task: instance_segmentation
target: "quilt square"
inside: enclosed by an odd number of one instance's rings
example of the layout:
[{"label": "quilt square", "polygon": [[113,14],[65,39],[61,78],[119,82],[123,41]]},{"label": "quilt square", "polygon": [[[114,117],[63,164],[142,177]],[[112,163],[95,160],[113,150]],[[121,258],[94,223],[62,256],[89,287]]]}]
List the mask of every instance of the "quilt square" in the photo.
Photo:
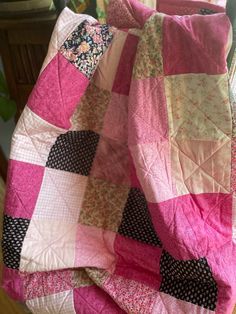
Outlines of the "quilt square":
[{"label": "quilt square", "polygon": [[120,304],[124,310],[128,313],[152,313],[152,309],[157,295],[157,291],[143,284],[137,282],[133,280],[129,280],[117,275],[111,275],[104,284],[103,289],[109,293],[111,297],[115,300],[118,305]]},{"label": "quilt square", "polygon": [[70,270],[57,270],[59,271],[41,272],[37,272],[30,274],[26,273],[22,274],[24,285],[24,289],[25,299],[28,300],[39,298],[50,295],[55,294],[72,289],[73,287],[73,281],[72,277],[74,272]]},{"label": "quilt square", "polygon": [[164,201],[169,199],[176,195],[176,189],[173,183],[172,175],[171,171],[171,147],[169,141],[157,141],[153,143],[147,143],[130,146],[131,153],[135,167],[136,173],[145,194],[146,199],[150,202],[154,202],[155,203]]},{"label": "quilt square", "polygon": [[75,269],[71,272],[72,276],[72,280],[73,288],[78,288],[90,286],[94,285],[94,283],[86,271],[86,269],[80,268],[76,269]]},{"label": "quilt square", "polygon": [[198,259],[199,257],[206,256],[212,252],[217,252],[227,245],[232,240],[232,194],[216,193],[204,193],[196,195],[191,194],[180,196],[157,204],[151,203],[148,204],[149,208],[155,228],[158,232],[164,247],[174,258],[182,260],[193,259]]},{"label": "quilt square", "polygon": [[143,193],[139,189],[135,188],[131,188],[128,197],[124,210],[121,223],[118,230],[119,234],[120,234],[138,241],[155,246],[161,246],[161,243],[155,231],[147,205],[147,202]]},{"label": "quilt square", "polygon": [[104,117],[104,120],[102,132],[101,132],[103,136],[121,143],[127,143],[128,137],[128,106],[129,98],[125,95],[118,94],[113,92],[111,95],[110,103],[109,104]]},{"label": "quilt square", "polygon": [[3,238],[2,242],[3,258],[4,263],[8,268],[15,269],[19,269],[20,263],[21,254],[23,242],[31,220],[19,218],[13,218],[7,215],[4,215],[3,228]]},{"label": "quilt square", "polygon": [[44,167],[20,161],[10,160],[8,166],[8,173],[7,188],[5,202],[5,213],[10,216],[16,218],[24,218],[29,219],[32,217],[35,207],[42,182],[44,173]]},{"label": "quilt square", "polygon": [[173,259],[166,251],[163,251],[160,265],[160,269],[162,276],[162,281],[160,291],[171,295],[179,299],[184,300],[211,310],[214,311],[216,307],[217,299],[217,285],[213,277],[210,269],[206,259],[202,258],[197,260],[193,260],[181,261]]},{"label": "quilt square", "polygon": [[99,135],[92,131],[70,131],[65,134],[60,135],[52,147],[50,151],[46,165],[46,167],[80,174],[85,176],[89,175],[99,140]]},{"label": "quilt square", "polygon": [[114,184],[110,182],[95,178],[89,177],[88,183],[84,198],[82,205],[82,209],[79,218],[79,222],[84,225],[93,226],[107,230],[113,231],[117,231],[121,221],[123,212],[128,195],[129,191],[129,187],[124,185],[120,185]]},{"label": "quilt square", "polygon": [[10,155],[10,159],[12,159],[38,165],[45,166],[50,150],[56,139],[59,135],[65,133],[66,130],[57,127],[53,125],[42,119],[37,115],[27,106],[25,106],[24,110],[17,124],[17,128],[13,135]]},{"label": "quilt square", "polygon": [[[165,16],[163,24],[163,57],[164,75],[171,75],[187,73],[197,73],[218,74],[227,73],[227,67],[225,55],[228,44],[228,36],[230,24],[228,23],[226,15],[217,16],[217,14],[207,16],[207,33],[205,30],[206,26],[205,17],[198,14],[193,16],[188,15],[182,16]],[[188,32],[189,36],[185,36]]]},{"label": "quilt square", "polygon": [[227,84],[227,75],[216,75],[208,76],[204,74],[184,74],[186,75],[170,76],[166,76],[164,80],[167,102],[169,124],[170,126],[170,137],[185,140],[195,139],[196,140],[220,140],[231,136],[232,130],[231,105],[230,105]]},{"label": "quilt square", "polygon": [[154,78],[150,78],[139,80],[134,80],[132,83],[132,87],[130,92],[128,110],[129,108],[129,144],[139,144],[148,143],[167,140],[169,136],[168,118],[164,79],[162,76]]},{"label": "quilt square", "polygon": [[189,140],[171,140],[171,172],[173,183],[176,189],[176,195],[183,195],[191,193],[197,194],[204,193],[230,193],[231,175],[231,140],[226,137],[221,140],[215,141]]},{"label": "quilt square", "polygon": [[[45,69],[40,75],[32,92],[28,100],[28,106],[34,113],[55,126],[68,130],[70,127],[70,119],[77,105],[85,91],[90,81],[58,52]],[[73,80],[67,78],[71,78],[73,76]]]},{"label": "quilt square", "polygon": [[96,70],[93,77],[92,81],[96,86],[100,88],[111,92],[117,71],[122,52],[127,36],[127,32],[120,30],[116,29],[114,33],[112,42],[111,43],[108,47],[102,58],[101,58],[99,62]]},{"label": "quilt square", "polygon": [[23,283],[24,285],[23,279],[21,275],[18,270],[9,268],[3,265],[2,268],[2,274],[1,283],[2,287],[12,299],[22,302],[25,302],[24,289]]},{"label": "quilt square", "polygon": [[113,273],[115,265],[116,259],[114,249],[114,244],[116,233],[110,231],[95,227],[91,226],[87,226],[79,224],[77,229],[76,240],[76,251],[75,262],[74,267],[94,267],[106,270]]},{"label": "quilt square", "polygon": [[48,314],[76,314],[74,307],[73,292],[73,290],[69,290],[67,291],[66,291],[50,295],[38,298],[31,299],[26,302],[28,308],[35,314],[43,314],[41,313]]},{"label": "quilt square", "polygon": [[163,29],[162,31],[163,18],[163,14],[158,13],[158,14],[153,15],[149,18],[148,23],[145,23],[141,37],[139,43],[134,66],[133,73],[133,77],[135,80],[140,79],[155,77],[163,75],[162,45],[162,37]]},{"label": "quilt square", "polygon": [[77,223],[79,216],[81,210],[85,192],[87,185],[88,178],[74,173],[53,169],[46,168],[45,171],[43,181],[37,201],[34,213],[34,217],[38,218],[47,219],[51,219],[59,221],[62,220],[69,223]]},{"label": "quilt square", "polygon": [[93,25],[87,21],[83,21],[82,23],[77,26],[75,30],[71,33],[63,44],[60,49],[60,53],[76,67],[82,73],[89,79],[92,77],[96,69],[96,66],[99,60],[106,50],[112,40],[113,36],[112,28],[105,24],[101,25],[97,24]]},{"label": "quilt square", "polygon": [[99,88],[91,82],[89,86],[77,107],[71,119],[72,128],[71,129],[75,131],[83,130],[87,131],[88,130],[93,131],[97,133],[101,133],[103,125],[104,116],[106,112],[111,96],[111,92]]},{"label": "quilt square", "polygon": [[77,227],[77,223],[70,223],[66,222],[62,219],[59,221],[53,220],[32,218],[22,247],[21,255],[20,270],[23,272],[36,272],[67,269],[74,267],[75,255],[75,247]]},{"label": "quilt square", "polygon": [[130,186],[129,160],[129,152],[127,144],[118,142],[100,135],[100,139],[97,147],[96,154],[94,159],[92,168],[90,174],[92,177],[100,179],[109,182],[113,184],[117,184]]}]

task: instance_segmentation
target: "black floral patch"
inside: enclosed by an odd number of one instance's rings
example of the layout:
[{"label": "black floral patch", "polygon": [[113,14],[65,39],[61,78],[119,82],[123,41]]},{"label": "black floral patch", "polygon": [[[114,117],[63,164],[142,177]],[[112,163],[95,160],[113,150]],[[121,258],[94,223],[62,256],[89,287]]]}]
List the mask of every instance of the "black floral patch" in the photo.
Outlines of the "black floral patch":
[{"label": "black floral patch", "polygon": [[99,60],[106,50],[112,40],[113,36],[112,28],[105,24],[103,25],[95,24],[97,25],[91,25],[88,21],[84,21],[70,34],[62,46],[61,45],[60,51],[64,57],[77,67],[80,71],[90,79],[93,75],[96,69],[96,65],[98,64]]},{"label": "black floral patch", "polygon": [[15,269],[19,269],[20,263],[20,255],[24,239],[29,226],[30,220],[21,218],[13,218],[9,216],[5,215],[4,217],[3,228],[3,238],[2,242],[3,258],[4,264],[9,268]]},{"label": "black floral patch", "polygon": [[96,151],[99,140],[99,135],[92,131],[70,131],[66,133],[61,135],[57,139],[55,143],[52,147],[50,152],[46,163],[46,167],[61,170],[80,174],[86,176],[88,176],[90,172]]},{"label": "black floral patch", "polygon": [[143,193],[139,189],[135,188],[131,188],[128,197],[124,210],[121,224],[118,231],[122,235],[128,237],[141,242],[155,246],[161,246],[161,242],[156,233],[148,209],[147,202]]},{"label": "black floral patch", "polygon": [[165,251],[163,251],[160,264],[160,269],[162,277],[162,281],[160,289],[163,292],[173,296],[178,299],[184,300],[211,310],[215,310],[216,306],[217,298],[217,285],[212,275],[211,270],[205,258],[203,258],[196,260],[188,260],[186,261],[176,260],[170,255]]}]

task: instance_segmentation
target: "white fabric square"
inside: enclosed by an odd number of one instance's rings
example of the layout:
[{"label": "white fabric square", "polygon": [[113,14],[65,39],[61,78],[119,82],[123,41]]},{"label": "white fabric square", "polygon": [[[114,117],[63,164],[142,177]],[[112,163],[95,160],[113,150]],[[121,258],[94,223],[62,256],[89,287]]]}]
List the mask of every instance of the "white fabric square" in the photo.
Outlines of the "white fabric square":
[{"label": "white fabric square", "polygon": [[46,218],[58,220],[61,220],[72,223],[77,223],[82,205],[87,184],[88,177],[73,173],[55,169],[45,168],[44,176],[40,191],[33,216],[37,218]]},{"label": "white fabric square", "polygon": [[39,298],[28,300],[26,303],[30,310],[35,314],[76,314],[74,307],[73,294],[73,290],[68,290],[70,291],[66,291],[51,295]]},{"label": "white fabric square", "polygon": [[26,106],[18,122],[12,139],[12,143],[10,157],[11,159],[43,166],[45,166],[50,150],[59,135],[67,132],[67,130],[59,128],[47,122],[32,112],[30,108]]},{"label": "white fabric square", "polygon": [[73,268],[75,263],[75,248],[77,228],[78,224],[65,222],[63,219],[56,221],[44,219],[39,219],[33,218],[31,221],[23,243],[21,254],[20,267],[20,271],[32,272],[41,271],[48,271],[62,269]]}]

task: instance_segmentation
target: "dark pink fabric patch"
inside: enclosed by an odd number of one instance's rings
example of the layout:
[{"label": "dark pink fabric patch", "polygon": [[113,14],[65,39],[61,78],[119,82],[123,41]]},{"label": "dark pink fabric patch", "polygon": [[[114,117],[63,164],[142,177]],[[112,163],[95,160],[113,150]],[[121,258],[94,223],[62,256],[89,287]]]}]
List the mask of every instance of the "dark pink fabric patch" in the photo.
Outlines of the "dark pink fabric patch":
[{"label": "dark pink fabric patch", "polygon": [[23,279],[20,275],[18,270],[7,268],[9,267],[4,266],[3,269],[3,281],[2,285],[3,289],[7,292],[9,296],[13,299],[21,302],[25,300],[24,298],[23,291]]},{"label": "dark pink fabric patch", "polygon": [[31,219],[36,203],[40,189],[44,173],[44,167],[38,165],[30,164],[25,162],[10,160],[8,168],[8,176],[6,193],[5,206],[5,214],[6,214],[14,218],[24,218]]},{"label": "dark pink fabric patch", "polygon": [[129,95],[130,86],[132,74],[132,71],[136,53],[137,47],[137,46],[139,39],[136,35],[128,34],[122,51],[118,67],[113,86],[112,91],[121,94],[125,95]]},{"label": "dark pink fabric patch", "polygon": [[73,290],[74,296],[74,304],[75,310],[77,314],[95,314],[99,313],[106,314],[124,314],[125,312],[121,309],[118,306],[107,293],[106,293],[100,288],[94,285],[95,286],[84,287],[80,288],[76,288]]},{"label": "dark pink fabric patch", "polygon": [[118,235],[117,236],[115,242],[115,251],[118,257],[115,272],[116,275],[122,276],[128,279],[134,280],[155,289],[159,289],[161,280],[161,276],[159,272],[159,267],[162,250],[161,248],[149,245]]},{"label": "dark pink fabric patch", "polygon": [[192,73],[223,74],[227,72],[226,53],[228,38],[228,33],[230,26],[229,20],[225,14],[221,13],[205,16],[200,15],[188,16],[165,16],[163,24],[163,59],[164,75],[170,75]]},{"label": "dark pink fabric patch", "polygon": [[69,120],[86,89],[90,81],[73,65],[68,61],[59,53],[57,54],[41,74],[28,100],[28,105],[32,111],[48,122],[58,127],[66,129],[70,129],[70,122]]},{"label": "dark pink fabric patch", "polygon": [[155,228],[165,248],[174,258],[183,260],[188,259],[195,259],[205,257],[213,251],[218,250],[228,242],[232,240],[232,195],[220,193],[205,193],[196,195],[190,194],[177,197],[170,200],[159,203],[160,204],[149,203],[149,208]]}]

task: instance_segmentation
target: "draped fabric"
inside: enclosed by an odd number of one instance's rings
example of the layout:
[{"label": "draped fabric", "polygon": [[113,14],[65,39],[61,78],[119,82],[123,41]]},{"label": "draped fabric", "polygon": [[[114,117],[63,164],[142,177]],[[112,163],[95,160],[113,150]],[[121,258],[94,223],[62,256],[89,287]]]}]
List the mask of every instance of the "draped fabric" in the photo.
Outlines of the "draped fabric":
[{"label": "draped fabric", "polygon": [[99,23],[91,16],[74,14],[68,8],[62,12],[55,27],[41,73],[18,123],[12,139],[4,217],[3,250],[5,268],[3,286],[12,297],[25,302],[32,312],[37,314],[50,313],[70,314],[81,313],[214,314],[232,314],[236,293],[236,215],[235,198],[236,183],[235,160],[236,144],[235,103],[230,102],[226,59],[231,43],[231,25],[222,7],[197,1],[188,6],[177,7],[169,1],[162,4],[163,12],[156,11],[135,0],[112,0],[108,8],[108,25]]}]

